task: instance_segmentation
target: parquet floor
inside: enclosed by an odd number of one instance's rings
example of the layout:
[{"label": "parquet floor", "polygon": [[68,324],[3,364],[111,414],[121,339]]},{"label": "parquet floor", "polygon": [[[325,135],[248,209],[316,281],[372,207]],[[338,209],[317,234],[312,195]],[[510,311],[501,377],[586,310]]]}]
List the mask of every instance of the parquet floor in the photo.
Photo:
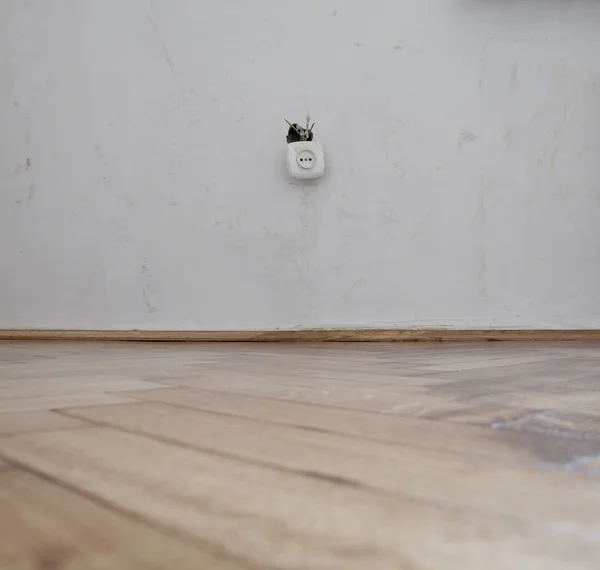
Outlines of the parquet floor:
[{"label": "parquet floor", "polygon": [[5,570],[276,570],[559,570],[600,570],[600,345],[571,343],[561,344],[270,344],[64,343],[0,342],[0,569]]}]

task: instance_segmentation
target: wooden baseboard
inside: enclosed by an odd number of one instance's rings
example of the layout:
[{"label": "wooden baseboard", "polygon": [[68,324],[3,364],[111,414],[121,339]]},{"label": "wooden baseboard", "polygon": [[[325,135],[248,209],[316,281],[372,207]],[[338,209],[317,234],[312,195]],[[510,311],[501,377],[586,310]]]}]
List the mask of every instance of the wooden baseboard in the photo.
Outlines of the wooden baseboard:
[{"label": "wooden baseboard", "polygon": [[0,330],[0,340],[5,340],[120,341],[193,342],[403,342],[442,342],[526,341],[600,341],[600,329],[586,330],[483,330],[423,329],[333,329],[254,331],[188,331],[98,330],[42,330],[16,329],[14,330]]}]

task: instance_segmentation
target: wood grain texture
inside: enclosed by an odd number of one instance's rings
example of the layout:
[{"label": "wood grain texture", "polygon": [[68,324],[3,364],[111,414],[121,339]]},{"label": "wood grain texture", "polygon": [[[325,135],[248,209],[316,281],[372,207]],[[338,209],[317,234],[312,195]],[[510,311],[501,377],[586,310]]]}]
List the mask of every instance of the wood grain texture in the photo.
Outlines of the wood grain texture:
[{"label": "wood grain texture", "polygon": [[230,568],[306,570],[361,569],[461,570],[521,568],[525,570],[597,570],[600,566],[600,356],[596,342],[478,343],[245,343],[42,342],[0,341],[0,568],[23,570]]},{"label": "wood grain texture", "polygon": [[239,570],[246,567],[220,558],[202,550],[201,545],[196,548],[173,539],[148,526],[135,521],[29,473],[15,470],[3,473],[0,468],[0,567],[7,570],[163,570],[171,569],[194,570],[202,569]]},{"label": "wood grain texture", "polygon": [[[547,498],[559,487],[570,487],[573,477],[563,472],[544,473],[535,468],[535,459],[531,465],[505,466],[482,457],[458,456],[444,450],[445,437],[439,436],[437,449],[427,450],[404,445],[391,445],[345,437],[338,434],[301,430],[282,425],[277,427],[244,419],[208,414],[186,409],[175,410],[167,405],[147,403],[134,406],[105,406],[72,411],[76,417],[114,427],[159,438],[164,441],[182,444],[203,451],[216,452],[248,462],[282,469],[286,471],[341,481],[401,498],[407,496],[448,508],[459,510],[466,505],[475,512],[488,512],[509,516],[520,510],[522,519],[534,523],[541,520],[566,522],[581,532],[595,525],[600,511],[600,498],[596,481],[582,478],[575,489],[565,496],[559,495],[548,503]],[[413,433],[414,443],[419,443],[419,432]],[[594,452],[600,455],[600,441],[595,445]],[[495,489],[493,494],[486,492],[490,488]]]},{"label": "wood grain texture", "polygon": [[[588,457],[600,453],[600,438],[590,437],[584,432],[569,438],[557,437],[555,433],[539,432],[525,434],[521,418],[530,418],[530,413],[514,408],[487,408],[478,415],[470,408],[461,410],[458,419],[445,417],[445,423],[398,413],[407,408],[397,408],[394,413],[375,413],[321,405],[311,405],[300,402],[257,397],[212,390],[195,390],[187,388],[175,388],[171,390],[148,391],[126,394],[134,399],[164,403],[211,413],[251,419],[276,426],[281,424],[316,432],[330,432],[357,438],[412,447],[441,449],[463,455],[472,455],[513,464],[532,464],[562,467],[569,465],[580,457]],[[506,422],[505,429],[489,429],[490,421],[496,424],[507,418],[514,418],[514,424]],[[591,427],[589,422],[584,426],[595,434],[600,421],[596,420]],[[81,416],[81,410],[68,410],[75,416]],[[89,411],[102,414],[102,408]]]},{"label": "wood grain texture", "polygon": [[65,330],[25,329],[2,329],[0,333],[0,340],[70,340],[114,341],[229,342],[385,342],[412,341],[436,342],[517,341],[600,341],[600,330],[594,329],[566,330],[551,329],[523,330],[490,330],[486,329],[472,330],[446,329],[322,329],[300,330],[250,331],[226,331],[126,330]]},{"label": "wood grain texture", "polygon": [[[440,568],[442,558],[446,567],[478,570],[483,567],[498,570],[516,566],[547,569],[564,568],[566,564],[589,568],[600,559],[599,529],[593,524],[584,535],[571,528],[569,519],[532,525],[525,521],[496,517],[468,509],[450,510],[431,503],[378,495],[356,485],[325,477],[319,478],[287,472],[185,448],[108,428],[91,428],[84,430],[31,434],[0,440],[0,453],[30,468],[51,476],[156,523],[202,538],[240,557],[246,556],[253,564],[279,568],[372,568]],[[563,523],[572,535],[565,539],[560,530]]]}]

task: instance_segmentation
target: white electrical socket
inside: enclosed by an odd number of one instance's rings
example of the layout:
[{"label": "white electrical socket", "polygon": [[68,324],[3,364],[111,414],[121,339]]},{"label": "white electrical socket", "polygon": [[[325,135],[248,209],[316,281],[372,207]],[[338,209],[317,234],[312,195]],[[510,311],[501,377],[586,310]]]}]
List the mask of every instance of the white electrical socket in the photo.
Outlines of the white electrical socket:
[{"label": "white electrical socket", "polygon": [[312,141],[301,141],[288,144],[287,163],[288,171],[291,177],[298,179],[315,179],[323,176],[325,169],[325,161],[323,148],[320,143]]}]

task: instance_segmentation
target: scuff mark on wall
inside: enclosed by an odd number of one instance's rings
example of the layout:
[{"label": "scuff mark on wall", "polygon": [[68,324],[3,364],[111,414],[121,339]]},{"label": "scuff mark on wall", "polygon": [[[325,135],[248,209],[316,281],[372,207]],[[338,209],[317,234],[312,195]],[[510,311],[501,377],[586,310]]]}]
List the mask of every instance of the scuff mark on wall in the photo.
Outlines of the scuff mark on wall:
[{"label": "scuff mark on wall", "polygon": [[145,256],[140,271],[142,278],[142,290],[143,300],[147,310],[150,313],[155,313],[158,309],[153,299],[155,292],[152,283],[152,277],[147,264],[147,259]]},{"label": "scuff mark on wall", "polygon": [[487,255],[484,241],[485,239],[485,230],[487,221],[486,200],[486,195],[491,186],[491,182],[482,179],[478,205],[477,210],[471,222],[476,231],[475,241],[476,247],[477,279],[479,283],[479,291],[484,297],[488,296],[486,280],[487,262]]},{"label": "scuff mark on wall", "polygon": [[123,244],[131,242],[131,237],[129,233],[129,228],[128,224],[121,220],[116,220],[111,223],[112,228],[115,230],[117,243]]},{"label": "scuff mark on wall", "polygon": [[519,86],[518,74],[519,66],[518,62],[514,62],[511,67],[509,83],[509,89],[512,93],[516,92]]},{"label": "scuff mark on wall", "polygon": [[466,129],[464,129],[461,133],[460,137],[462,141],[469,143],[471,143],[475,142],[477,138],[475,134],[474,134],[470,131]]},{"label": "scuff mark on wall", "polygon": [[362,276],[357,279],[352,284],[349,288],[342,296],[344,300],[363,282],[364,276]]},{"label": "scuff mark on wall", "polygon": [[163,58],[167,65],[176,88],[184,105],[188,105],[187,97],[180,78],[174,66],[170,51],[158,27],[157,20],[157,9],[155,0],[150,0],[150,9],[147,18],[151,26],[153,34],[159,45]]},{"label": "scuff mark on wall", "polygon": [[143,291],[143,297],[145,305],[149,313],[153,313],[157,311],[157,307],[152,304],[150,300],[150,296],[151,292],[149,290],[147,285],[145,285]]},{"label": "scuff mark on wall", "polygon": [[495,36],[490,36],[486,40],[482,49],[482,54],[480,60],[480,70],[478,86],[478,90],[481,91],[485,78],[486,74],[486,70],[487,56],[490,44],[495,38]]},{"label": "scuff mark on wall", "polygon": [[416,224],[411,232],[408,237],[409,240],[412,240],[420,236],[421,232],[427,227],[431,217],[432,217],[432,212],[428,212],[423,219]]},{"label": "scuff mark on wall", "polygon": [[506,127],[503,131],[502,136],[504,144],[507,150],[511,151],[514,147],[516,133],[514,129],[510,127]]},{"label": "scuff mark on wall", "polygon": [[566,105],[563,105],[559,118],[553,133],[553,139],[554,145],[551,151],[549,161],[549,167],[551,171],[554,170],[559,153],[565,127],[567,112]]},{"label": "scuff mark on wall", "polygon": [[404,171],[400,162],[393,162],[392,164],[392,168],[395,173],[400,176],[401,181],[404,177]]}]

